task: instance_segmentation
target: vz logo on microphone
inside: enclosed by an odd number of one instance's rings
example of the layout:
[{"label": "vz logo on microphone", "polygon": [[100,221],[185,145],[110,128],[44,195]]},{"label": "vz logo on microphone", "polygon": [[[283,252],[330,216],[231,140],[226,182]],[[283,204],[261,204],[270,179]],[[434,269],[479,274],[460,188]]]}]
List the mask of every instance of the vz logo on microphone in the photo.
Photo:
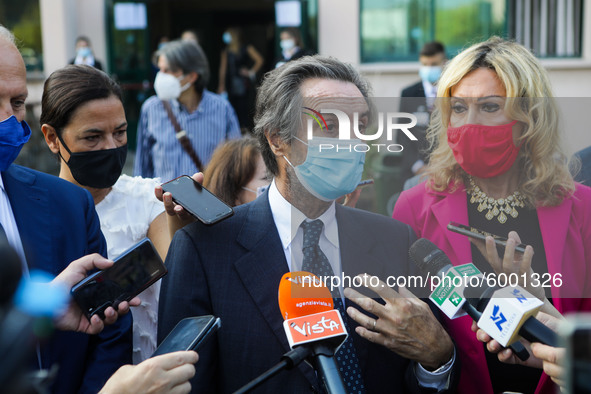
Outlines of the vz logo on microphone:
[{"label": "vz logo on microphone", "polygon": [[519,289],[514,289],[512,292],[512,293],[520,303],[526,302],[527,300],[527,298],[521,293]]},{"label": "vz logo on microphone", "polygon": [[499,332],[503,330],[502,326],[507,320],[502,312],[501,314],[500,311],[500,307],[496,304],[493,308],[493,312],[491,316],[490,317],[493,321],[499,330]]},{"label": "vz logo on microphone", "polygon": [[302,326],[298,326],[294,321],[290,325],[293,329],[301,334],[306,337],[313,334],[321,335],[321,334],[325,333],[325,330],[330,330],[331,332],[339,329],[340,327],[339,323],[329,318],[323,316],[318,322],[312,325],[308,322],[303,323]]}]

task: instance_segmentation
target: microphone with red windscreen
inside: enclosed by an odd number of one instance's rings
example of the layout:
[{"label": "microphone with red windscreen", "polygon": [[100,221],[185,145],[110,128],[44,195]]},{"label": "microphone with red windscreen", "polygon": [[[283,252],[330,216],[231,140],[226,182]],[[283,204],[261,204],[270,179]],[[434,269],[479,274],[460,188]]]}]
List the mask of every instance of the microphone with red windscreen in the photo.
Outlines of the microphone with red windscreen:
[{"label": "microphone with red windscreen", "polygon": [[347,332],[339,311],[334,309],[334,301],[329,290],[316,275],[308,272],[299,272],[289,272],[283,275],[279,284],[278,295],[279,308],[284,319],[284,328],[290,346],[292,350],[284,355],[279,363],[234,393],[238,394],[245,393],[253,389],[283,369],[291,369],[304,360],[308,361],[317,372],[328,394],[347,393],[334,357],[335,353],[347,337]]}]

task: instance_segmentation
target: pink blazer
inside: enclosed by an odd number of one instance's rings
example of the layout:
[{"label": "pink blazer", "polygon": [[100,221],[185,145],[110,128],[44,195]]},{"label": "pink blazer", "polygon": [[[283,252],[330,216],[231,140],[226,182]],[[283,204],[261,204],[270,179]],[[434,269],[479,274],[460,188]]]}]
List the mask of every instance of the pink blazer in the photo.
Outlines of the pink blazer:
[{"label": "pink blazer", "polygon": [[[539,207],[537,211],[550,275],[562,273],[563,283],[561,287],[552,287],[551,291],[554,304],[561,313],[576,311],[591,311],[591,249],[591,188],[578,183],[573,196],[563,201],[561,205],[553,207]],[[468,224],[467,199],[465,190],[462,185],[454,193],[427,191],[424,182],[401,194],[394,208],[393,217],[411,226],[419,238],[427,238],[445,252],[455,266],[472,262],[470,243],[467,237],[447,230],[447,224],[451,221]],[[467,316],[452,320],[445,318],[444,324],[456,344],[462,367],[459,388],[459,393],[472,393],[493,394],[492,386],[487,368],[483,345],[471,330],[471,319]],[[553,383],[547,375],[543,374],[535,393],[553,393],[555,389]]]}]

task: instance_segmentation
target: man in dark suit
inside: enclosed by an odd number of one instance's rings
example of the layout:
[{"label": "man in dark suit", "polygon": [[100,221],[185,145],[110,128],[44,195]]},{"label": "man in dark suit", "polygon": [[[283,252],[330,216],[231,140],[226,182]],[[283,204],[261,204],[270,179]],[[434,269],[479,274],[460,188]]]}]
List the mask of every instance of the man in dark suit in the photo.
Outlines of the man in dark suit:
[{"label": "man in dark suit", "polygon": [[[31,131],[24,121],[27,92],[25,65],[14,43],[14,38],[8,30],[0,26],[0,212],[2,234],[16,251],[22,262],[24,276],[31,270],[38,269],[56,275],[63,271],[73,260],[92,253],[106,254],[106,243],[102,234],[92,198],[87,191],[55,177],[12,164],[22,145],[28,140]],[[123,364],[131,362],[131,316],[125,316],[95,336],[79,333],[58,331],[51,340],[41,346],[34,361],[35,368],[46,369],[59,363],[59,371],[52,389],[55,393],[98,392],[109,377]],[[65,329],[78,330],[83,326],[66,325]],[[111,307],[107,321],[117,317]]]},{"label": "man in dark suit", "polygon": [[[334,204],[337,197],[352,192],[360,178],[364,155],[344,148],[351,141],[337,139],[337,120],[325,115],[323,127],[306,132],[304,127],[310,112],[302,113],[305,107],[318,111],[333,108],[352,115],[352,111],[360,113],[361,129],[368,123],[367,84],[353,68],[335,59],[316,56],[290,62],[268,74],[258,94],[255,134],[259,140],[265,162],[274,179],[267,192],[251,203],[236,208],[234,216],[211,227],[196,222],[176,232],[167,259],[168,274],[162,284],[159,311],[159,342],[183,317],[213,314],[221,318],[222,326],[216,338],[199,350],[201,360],[192,384],[195,392],[232,392],[274,365],[289,348],[277,299],[277,291],[282,275],[289,271],[329,272],[333,275],[351,277],[367,272],[381,277],[410,275],[414,271],[408,263],[408,248],[416,237],[408,226],[389,218]],[[349,328],[350,337],[335,356],[348,392],[420,392],[430,387],[453,390],[454,347],[450,339],[424,302],[401,298],[385,302],[397,310],[397,317],[405,323],[394,327],[375,315],[366,327],[381,338],[398,339],[388,342],[389,348],[370,342],[355,332],[356,322],[339,307]],[[261,386],[259,392],[320,392],[320,385],[316,373],[308,364],[302,363],[294,370],[281,373]],[[322,152],[315,141],[319,136],[325,145],[338,144],[345,155],[334,161],[334,154]],[[336,305],[343,304],[343,288],[338,288],[333,294]],[[439,368],[440,375],[429,372]]]},{"label": "man in dark suit", "polygon": [[436,83],[447,60],[443,44],[435,41],[424,44],[419,56],[420,67],[419,71],[420,81],[403,89],[401,95],[400,112],[413,113],[417,118],[417,126],[413,128],[413,133],[419,141],[397,140],[404,146],[403,155],[403,179],[409,179],[420,173],[422,166],[428,162],[428,143],[426,139],[426,132],[429,122],[430,114],[433,108],[435,98],[437,94]]},{"label": "man in dark suit", "polygon": [[584,184],[591,187],[591,146],[590,146],[575,153],[575,157],[579,159],[581,163],[581,167],[579,171],[575,176],[575,180]]}]

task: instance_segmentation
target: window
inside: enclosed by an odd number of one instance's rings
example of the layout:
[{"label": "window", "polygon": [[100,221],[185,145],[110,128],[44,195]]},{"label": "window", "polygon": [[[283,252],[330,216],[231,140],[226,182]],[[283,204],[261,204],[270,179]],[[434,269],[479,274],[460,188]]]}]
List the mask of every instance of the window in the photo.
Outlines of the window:
[{"label": "window", "polygon": [[525,46],[532,49],[538,57],[581,57],[581,49],[582,20],[583,10],[583,0],[540,0],[536,1],[524,0],[517,0],[509,2],[508,14],[510,15],[509,34]]},{"label": "window", "polygon": [[39,0],[0,0],[0,22],[8,29],[12,31],[17,39],[17,44],[25,62],[27,71],[43,71],[42,46],[41,24]]},{"label": "window", "polygon": [[447,54],[452,56],[469,44],[484,40],[492,35],[506,36],[507,28],[507,19],[506,0],[360,0],[361,62],[408,61],[416,61],[423,44],[435,40],[442,42],[446,47]]}]

